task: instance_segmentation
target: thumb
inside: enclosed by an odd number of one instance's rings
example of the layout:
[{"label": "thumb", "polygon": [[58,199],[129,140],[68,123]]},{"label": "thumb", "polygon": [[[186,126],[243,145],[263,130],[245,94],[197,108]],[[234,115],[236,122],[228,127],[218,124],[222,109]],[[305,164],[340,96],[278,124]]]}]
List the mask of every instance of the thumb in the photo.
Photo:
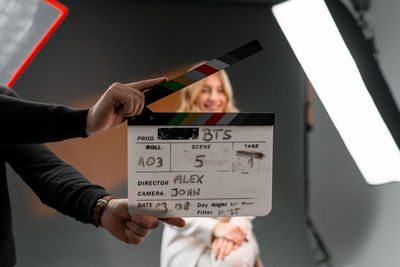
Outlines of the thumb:
[{"label": "thumb", "polygon": [[179,227],[181,227],[185,226],[186,223],[185,220],[180,217],[174,217],[170,218],[159,218],[159,220],[171,225]]}]

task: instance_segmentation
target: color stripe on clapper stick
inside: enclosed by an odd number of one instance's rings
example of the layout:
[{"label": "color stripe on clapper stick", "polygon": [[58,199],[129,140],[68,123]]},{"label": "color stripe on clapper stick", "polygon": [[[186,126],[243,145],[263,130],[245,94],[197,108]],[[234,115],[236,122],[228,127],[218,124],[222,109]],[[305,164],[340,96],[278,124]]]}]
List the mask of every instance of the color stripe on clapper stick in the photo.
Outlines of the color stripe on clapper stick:
[{"label": "color stripe on clapper stick", "polygon": [[[248,115],[244,113],[169,113],[173,114],[173,118],[168,116],[164,117],[164,123],[170,125],[195,125],[193,126],[200,125],[240,125],[247,120]],[[166,113],[162,113],[165,116]],[[158,116],[160,113],[157,113]]]},{"label": "color stripe on clapper stick", "polygon": [[146,106],[173,93],[178,91],[213,74],[234,64],[262,50],[260,43],[256,39],[226,54],[201,65],[196,68],[162,84],[153,88],[145,93],[145,98]]},{"label": "color stripe on clapper stick", "polygon": [[274,125],[274,115],[269,113],[185,113],[187,112],[179,113],[172,113],[168,112],[154,113],[150,111],[148,113],[133,117],[128,120],[128,125],[158,125],[181,126],[190,126],[215,125],[219,126],[228,125],[236,126],[255,125]]}]

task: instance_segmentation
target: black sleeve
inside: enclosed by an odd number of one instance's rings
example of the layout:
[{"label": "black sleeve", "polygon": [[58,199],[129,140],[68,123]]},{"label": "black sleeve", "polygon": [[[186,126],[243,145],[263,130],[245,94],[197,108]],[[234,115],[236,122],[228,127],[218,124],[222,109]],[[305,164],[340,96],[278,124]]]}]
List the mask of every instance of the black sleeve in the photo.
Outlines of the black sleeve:
[{"label": "black sleeve", "polygon": [[0,122],[1,126],[0,137],[0,145],[23,144],[43,143],[63,140],[76,137],[87,137],[86,131],[86,121],[88,109],[73,109],[66,106],[32,102],[19,99],[13,90],[0,86]]},{"label": "black sleeve", "polygon": [[43,203],[54,208],[64,214],[73,217],[78,220],[85,223],[92,223],[93,214],[93,210],[97,200],[109,194],[103,187],[91,183],[79,172],[74,168],[61,160],[44,145],[40,144],[30,144],[28,145],[19,145],[3,147],[6,160],[11,166],[23,179],[28,184]]}]

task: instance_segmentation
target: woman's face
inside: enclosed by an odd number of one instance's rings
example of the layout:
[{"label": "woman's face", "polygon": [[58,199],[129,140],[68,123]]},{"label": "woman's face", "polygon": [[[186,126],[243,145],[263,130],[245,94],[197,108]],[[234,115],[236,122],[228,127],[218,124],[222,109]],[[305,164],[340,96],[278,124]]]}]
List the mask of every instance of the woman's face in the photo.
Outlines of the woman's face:
[{"label": "woman's face", "polygon": [[205,79],[202,89],[197,97],[196,102],[198,107],[201,112],[224,112],[225,107],[227,103],[227,98],[221,79],[218,75],[211,75]]}]

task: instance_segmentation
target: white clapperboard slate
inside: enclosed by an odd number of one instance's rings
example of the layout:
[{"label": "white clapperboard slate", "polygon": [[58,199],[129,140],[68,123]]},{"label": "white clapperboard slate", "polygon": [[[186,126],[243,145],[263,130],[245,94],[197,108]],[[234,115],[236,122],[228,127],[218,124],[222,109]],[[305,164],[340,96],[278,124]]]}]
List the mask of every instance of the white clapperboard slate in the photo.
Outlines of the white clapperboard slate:
[{"label": "white clapperboard slate", "polygon": [[[128,119],[128,184],[129,210],[131,214],[136,213],[148,214],[160,218],[166,217],[263,216],[270,212],[272,195],[272,170],[274,113],[154,113],[146,108],[141,115]],[[261,46],[256,40],[247,44],[161,85],[145,93],[146,105],[154,102],[237,62],[261,50]]]}]

